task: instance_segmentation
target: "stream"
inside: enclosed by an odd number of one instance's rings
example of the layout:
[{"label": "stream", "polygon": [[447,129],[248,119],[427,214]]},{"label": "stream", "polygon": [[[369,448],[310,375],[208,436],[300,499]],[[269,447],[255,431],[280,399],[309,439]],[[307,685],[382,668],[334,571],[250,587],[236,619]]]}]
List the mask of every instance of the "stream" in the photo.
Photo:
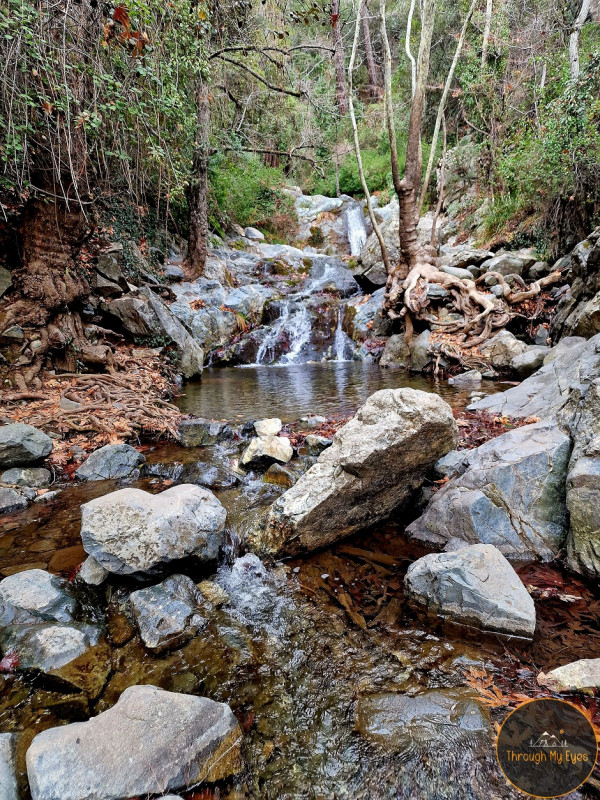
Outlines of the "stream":
[{"label": "stream", "polygon": [[[565,645],[560,636],[560,604],[538,602],[538,631],[532,643],[442,627],[418,618],[404,603],[402,578],[409,564],[427,551],[403,538],[404,519],[397,519],[309,556],[269,565],[250,554],[239,557],[239,533],[250,519],[284,491],[255,472],[240,477],[231,469],[240,445],[230,442],[209,447],[185,449],[173,444],[143,447],[148,462],[134,486],[157,492],[176,482],[197,482],[209,486],[227,508],[230,540],[216,573],[200,571],[194,564],[180,566],[196,580],[214,579],[229,595],[203,632],[179,649],[156,656],[142,646],[129,617],[127,598],[131,587],[122,583],[108,588],[109,604],[107,624],[110,646],[92,653],[88,671],[99,676],[100,692],[89,695],[61,691],[43,676],[19,673],[0,677],[0,731],[23,731],[23,743],[45,728],[87,718],[112,706],[127,686],[148,683],[173,691],[204,695],[229,704],[243,726],[246,770],[213,793],[185,794],[190,798],[317,799],[484,800],[522,796],[507,786],[494,760],[492,721],[498,714],[474,703],[473,675],[490,675],[508,691],[512,684],[535,680],[536,672],[560,664]],[[312,364],[207,369],[200,384],[187,384],[179,403],[183,412],[240,422],[277,414],[287,423],[309,414],[348,417],[374,390],[405,386],[438,392],[457,409],[468,404],[468,392],[362,362],[331,362]],[[126,484],[108,481],[65,486],[56,499],[4,518],[0,525],[0,569],[4,575],[35,566],[69,577],[85,556],[79,540],[79,504]],[[569,642],[569,659],[600,656],[600,639],[585,626]],[[393,706],[397,697],[425,699],[418,715],[399,717]],[[107,604],[100,591],[83,597],[88,609]],[[451,702],[453,724],[439,724],[439,707]],[[489,383],[484,391],[500,391],[503,385]],[[17,755],[22,774],[25,744]]]}]

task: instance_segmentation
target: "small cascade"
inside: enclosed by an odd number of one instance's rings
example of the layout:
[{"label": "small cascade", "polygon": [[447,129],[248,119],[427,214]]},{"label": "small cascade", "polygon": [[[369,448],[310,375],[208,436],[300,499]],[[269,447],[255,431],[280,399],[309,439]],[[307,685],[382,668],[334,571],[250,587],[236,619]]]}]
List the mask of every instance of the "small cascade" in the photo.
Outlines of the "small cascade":
[{"label": "small cascade", "polygon": [[275,350],[278,343],[285,337],[289,342],[289,351],[280,357],[278,364],[291,364],[297,362],[304,348],[310,343],[312,328],[310,313],[305,304],[299,304],[295,307],[289,302],[285,302],[280,317],[267,329],[264,337],[257,351],[256,364],[266,364],[273,363],[276,354]]},{"label": "small cascade", "polygon": [[359,256],[367,240],[367,231],[365,222],[364,213],[362,205],[358,203],[353,203],[345,212],[345,219],[349,246],[351,256]]},{"label": "small cascade", "polygon": [[340,305],[338,309],[338,317],[333,346],[333,360],[338,361],[345,361],[352,360],[353,344],[351,339],[343,330],[344,310],[344,306]]},{"label": "small cascade", "polygon": [[266,329],[265,335],[258,349],[256,359],[256,364],[272,363],[275,353],[275,348],[280,336],[285,329],[290,315],[290,310],[289,303],[285,301],[282,305],[281,314],[270,327]]},{"label": "small cascade", "polygon": [[306,305],[302,304],[299,309],[293,312],[289,318],[288,323],[285,327],[290,340],[290,351],[281,358],[281,364],[291,364],[296,362],[301,354],[304,347],[310,343],[312,327],[309,311]]}]

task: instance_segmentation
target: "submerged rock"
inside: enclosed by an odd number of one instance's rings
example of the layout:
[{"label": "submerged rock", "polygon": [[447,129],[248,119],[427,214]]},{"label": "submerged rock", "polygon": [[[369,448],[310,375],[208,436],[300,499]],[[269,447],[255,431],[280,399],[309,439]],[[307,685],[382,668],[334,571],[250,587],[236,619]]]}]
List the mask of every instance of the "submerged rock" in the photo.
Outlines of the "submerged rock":
[{"label": "submerged rock", "polygon": [[185,789],[205,781],[213,782],[229,776],[241,768],[241,730],[229,706],[205,698],[167,692],[152,686],[133,686],[125,690],[114,707],[87,721],[50,729],[38,734],[27,751],[27,771],[33,800],[120,800],[131,797],[152,795],[171,790]]},{"label": "submerged rock", "polygon": [[360,697],[356,706],[355,727],[364,736],[388,749],[402,751],[411,746],[430,748],[435,741],[447,748],[449,742],[455,745],[461,742],[465,743],[474,736],[485,736],[491,739],[492,733],[489,715],[475,698],[471,691],[463,689],[433,689],[413,697],[404,694],[382,693]]},{"label": "submerged rock", "polygon": [[71,621],[77,604],[67,591],[67,582],[41,569],[33,569],[19,572],[0,581],[0,626],[27,624],[34,622],[51,621],[65,623]]},{"label": "submerged rock", "polygon": [[198,633],[207,623],[206,617],[202,615],[203,596],[192,580],[186,575],[172,575],[163,582],[155,586],[137,590],[130,595],[130,601],[142,640],[148,648],[155,650],[177,646]]},{"label": "submerged rock", "polygon": [[426,473],[440,457],[454,447],[456,440],[456,427],[450,406],[437,395],[410,389],[384,389],[373,394],[352,419],[335,434],[332,445],[321,454],[317,462],[286,492],[271,507],[265,525],[254,532],[252,545],[257,550],[270,553],[294,553],[312,550],[330,543],[383,519],[409,499],[422,482]]},{"label": "submerged rock", "polygon": [[465,386],[469,387],[479,385],[482,380],[482,374],[477,370],[470,370],[447,379],[449,384],[457,387],[461,387]]},{"label": "submerged rock", "polygon": [[0,468],[6,468],[33,464],[49,455],[53,447],[52,438],[32,426],[21,423],[11,423],[0,427]]},{"label": "submerged rock", "polygon": [[210,446],[215,444],[224,438],[229,428],[227,423],[200,418],[195,418],[182,421],[179,426],[178,433],[179,443],[184,447]]},{"label": "submerged rock", "polygon": [[137,467],[145,461],[145,457],[134,448],[126,444],[110,444],[93,451],[75,473],[79,479],[90,481],[124,478],[135,474]]},{"label": "submerged rock", "polygon": [[2,733],[0,736],[0,797],[4,800],[19,800],[19,796],[16,775],[15,752],[17,735],[12,733]]},{"label": "submerged rock", "polygon": [[442,547],[453,536],[472,544],[478,543],[495,544],[507,558],[527,560],[534,558],[551,560],[563,545],[566,534],[565,480],[570,450],[570,438],[553,422],[539,422],[510,431],[464,454],[462,462],[457,463],[461,471],[435,494],[424,514],[407,527],[407,533],[413,537]]},{"label": "submerged rock", "polygon": [[452,552],[429,554],[419,559],[410,566],[405,577],[405,590],[410,600],[458,623],[470,625],[486,630],[512,635],[530,637],[534,635],[536,620],[534,603],[517,574],[497,548],[492,545],[479,544],[460,548]]},{"label": "submerged rock", "polygon": [[74,625],[66,625],[51,623],[38,625],[26,626],[10,629],[2,636],[3,647],[10,651],[15,650],[19,656],[19,667],[27,669],[34,669],[46,672],[58,669],[66,665],[86,652],[92,645],[97,643],[97,630]]},{"label": "submerged rock", "polygon": [[150,571],[161,564],[189,556],[205,561],[214,561],[223,542],[226,511],[214,495],[203,487],[181,484],[154,496],[140,489],[126,488],[95,499],[81,506],[82,519],[81,534],[84,549],[110,572],[123,575]]},{"label": "submerged rock", "polygon": [[538,677],[538,683],[548,688],[554,692],[580,692],[593,695],[600,689],[600,658],[595,659],[583,659],[558,667],[546,673],[540,673]]}]

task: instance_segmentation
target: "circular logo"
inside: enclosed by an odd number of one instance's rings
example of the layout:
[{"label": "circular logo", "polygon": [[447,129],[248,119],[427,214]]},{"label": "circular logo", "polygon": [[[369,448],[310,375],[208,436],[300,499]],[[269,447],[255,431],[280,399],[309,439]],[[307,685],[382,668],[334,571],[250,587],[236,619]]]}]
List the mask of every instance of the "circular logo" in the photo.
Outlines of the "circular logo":
[{"label": "circular logo", "polygon": [[497,758],[502,771],[511,784],[530,795],[540,798],[556,798],[572,792],[584,783],[594,769],[597,756],[597,740],[591,723],[577,707],[565,701],[553,699],[539,699],[524,703],[511,712],[502,725],[497,740]]}]

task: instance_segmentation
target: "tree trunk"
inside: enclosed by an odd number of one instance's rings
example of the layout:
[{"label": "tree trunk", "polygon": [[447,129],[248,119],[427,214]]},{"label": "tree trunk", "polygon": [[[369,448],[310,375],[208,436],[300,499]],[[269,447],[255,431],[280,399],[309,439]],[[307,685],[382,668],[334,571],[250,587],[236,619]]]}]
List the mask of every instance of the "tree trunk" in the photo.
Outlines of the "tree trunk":
[{"label": "tree trunk", "polygon": [[204,81],[200,81],[196,89],[197,107],[197,125],[196,140],[193,158],[193,178],[188,191],[189,217],[189,279],[195,280],[204,274],[207,254],[208,220],[208,155],[210,132],[210,110],[208,88]]},{"label": "tree trunk", "polygon": [[331,20],[332,34],[334,49],[334,59],[336,75],[337,97],[337,103],[340,116],[344,116],[347,112],[348,108],[346,88],[345,62],[339,13],[340,9],[340,5],[339,0],[332,0],[331,7]]},{"label": "tree trunk", "polygon": [[580,68],[579,57],[579,40],[580,32],[589,14],[590,6],[590,0],[582,0],[582,4],[578,15],[574,23],[569,42],[569,57],[571,78],[576,79],[579,75]]},{"label": "tree trunk", "polygon": [[372,98],[376,99],[380,96],[381,83],[379,70],[375,61],[371,39],[369,20],[369,13],[366,1],[362,3],[361,19],[362,23],[363,39],[365,58],[369,79],[369,93]]},{"label": "tree trunk", "polygon": [[485,20],[482,44],[481,63],[481,71],[485,69],[487,62],[487,56],[489,40],[491,31],[491,27],[493,12],[493,0],[486,0],[486,9]]}]

